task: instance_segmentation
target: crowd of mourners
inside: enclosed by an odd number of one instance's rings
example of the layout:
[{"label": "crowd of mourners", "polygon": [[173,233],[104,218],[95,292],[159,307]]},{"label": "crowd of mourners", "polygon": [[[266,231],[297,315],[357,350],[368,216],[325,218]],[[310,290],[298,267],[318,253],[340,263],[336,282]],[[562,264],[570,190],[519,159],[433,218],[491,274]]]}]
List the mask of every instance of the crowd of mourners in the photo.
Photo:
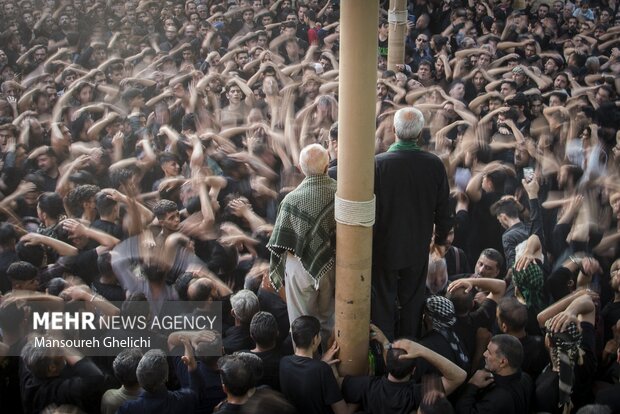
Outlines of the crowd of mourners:
[{"label": "crowd of mourners", "polygon": [[[1,0],[0,13],[0,411],[8,413],[355,413],[529,413],[620,413],[620,4],[615,0],[409,0],[406,23],[381,0],[377,31],[376,154],[399,149],[393,122],[398,109],[414,106],[426,120],[415,149],[435,154],[444,164],[450,188],[449,207],[452,226],[445,242],[430,245],[425,297],[419,331],[401,338],[398,330],[378,323],[369,325],[369,375],[340,377],[337,341],[325,334],[320,315],[289,315],[283,283],[273,283],[274,243],[270,243],[281,201],[309,175],[303,149],[319,143],[329,155],[329,165],[314,173],[337,179],[338,118],[339,42],[339,0]],[[155,349],[119,348],[114,356],[84,356],[75,350],[40,348],[29,339],[31,310],[89,310],[101,315],[157,315],[170,301],[193,301],[199,307],[221,302],[222,331],[159,332]],[[387,70],[389,18],[405,26],[405,62]]]}]

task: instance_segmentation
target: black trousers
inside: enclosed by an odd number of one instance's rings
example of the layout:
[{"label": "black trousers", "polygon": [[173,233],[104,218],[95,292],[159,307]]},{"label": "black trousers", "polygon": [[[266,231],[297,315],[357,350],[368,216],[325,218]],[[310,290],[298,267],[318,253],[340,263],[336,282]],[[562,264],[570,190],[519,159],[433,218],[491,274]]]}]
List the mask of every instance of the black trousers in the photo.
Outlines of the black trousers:
[{"label": "black trousers", "polygon": [[423,310],[426,293],[426,282],[428,262],[426,263],[396,270],[387,269],[378,264],[373,264],[371,302],[371,322],[378,326],[390,341],[403,337],[419,339],[420,334]]}]

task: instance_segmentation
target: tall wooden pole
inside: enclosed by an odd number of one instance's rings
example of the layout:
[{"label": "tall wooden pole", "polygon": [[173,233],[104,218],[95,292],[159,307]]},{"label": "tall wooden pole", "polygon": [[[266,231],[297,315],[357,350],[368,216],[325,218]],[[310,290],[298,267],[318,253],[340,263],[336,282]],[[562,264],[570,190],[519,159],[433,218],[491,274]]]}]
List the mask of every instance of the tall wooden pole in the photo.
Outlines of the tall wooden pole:
[{"label": "tall wooden pole", "polygon": [[404,65],[405,49],[405,36],[407,28],[407,0],[390,0],[389,5],[388,19],[389,25],[388,52],[387,69],[397,72],[396,65]]},{"label": "tall wooden pole", "polygon": [[[378,40],[376,30],[378,23],[378,0],[342,0],[340,18],[340,66],[339,95],[338,178],[337,197],[342,200],[356,202],[367,202],[373,200],[374,188],[374,159],[376,80]],[[336,338],[340,346],[340,375],[362,375],[367,372],[370,308],[370,294],[372,247],[372,227],[354,224],[342,224],[340,219],[337,226],[336,281]],[[340,212],[349,217],[355,216],[349,203],[343,208],[337,204],[336,211],[337,220]]]}]

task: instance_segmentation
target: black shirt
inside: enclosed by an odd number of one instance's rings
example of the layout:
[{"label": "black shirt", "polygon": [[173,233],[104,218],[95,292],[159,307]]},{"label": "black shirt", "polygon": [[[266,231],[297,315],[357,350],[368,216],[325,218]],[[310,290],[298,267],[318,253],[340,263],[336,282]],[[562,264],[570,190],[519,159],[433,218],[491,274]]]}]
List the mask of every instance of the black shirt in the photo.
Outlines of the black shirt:
[{"label": "black shirt", "polygon": [[532,391],[532,381],[528,374],[518,371],[516,373],[506,376],[494,375],[494,382],[486,388],[481,389],[471,384],[465,384],[463,392],[455,407],[458,414],[483,413],[495,414],[499,413],[504,414],[515,414],[528,413],[529,409]]},{"label": "black shirt", "polygon": [[422,386],[413,382],[412,380],[405,382],[393,382],[384,377],[352,376],[346,376],[343,381],[342,388],[342,392],[346,401],[350,403],[358,403],[362,405],[362,409],[366,412],[372,413],[393,414],[408,414],[415,411],[418,407],[422,398]]},{"label": "black shirt", "polygon": [[485,299],[478,309],[470,312],[464,316],[457,316],[456,324],[452,327],[454,331],[460,339],[471,360],[474,355],[476,347],[476,333],[479,328],[485,328],[490,330],[495,320],[497,306],[496,302],[490,299]]},{"label": "black shirt", "polygon": [[343,399],[337,382],[329,365],[324,362],[301,356],[294,355],[283,358],[280,363],[280,382],[282,392],[296,408],[300,414],[332,414],[331,405]]},{"label": "black shirt", "polygon": [[549,363],[549,354],[544,344],[544,340],[541,336],[527,335],[524,337],[519,339],[523,347],[524,358],[521,369],[533,378],[537,378],[543,370]]},{"label": "black shirt", "polygon": [[226,354],[231,354],[237,351],[245,350],[254,348],[254,343],[250,337],[249,325],[242,325],[238,326],[233,326],[227,329],[225,332],[223,340],[223,344]]},{"label": "black shirt", "polygon": [[282,357],[278,349],[275,348],[271,350],[262,352],[250,352],[252,353],[260,358],[263,362],[263,376],[257,381],[257,386],[266,385],[275,390],[280,390],[279,372],[280,366],[280,361]]}]

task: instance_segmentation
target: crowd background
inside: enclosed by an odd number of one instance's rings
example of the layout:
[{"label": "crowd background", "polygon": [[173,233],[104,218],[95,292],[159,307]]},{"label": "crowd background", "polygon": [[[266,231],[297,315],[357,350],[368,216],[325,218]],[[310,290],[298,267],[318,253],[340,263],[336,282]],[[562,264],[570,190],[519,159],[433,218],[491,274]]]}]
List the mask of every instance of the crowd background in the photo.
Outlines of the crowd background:
[{"label": "crowd background", "polygon": [[[305,178],[298,167],[300,150],[313,142],[324,146],[330,154],[329,176],[336,179],[338,94],[339,2],[318,0],[137,1],[49,0],[3,0],[0,4],[0,280],[1,355],[22,353],[22,357],[0,357],[0,407],[10,413],[66,409],[107,413],[168,380],[167,405],[157,407],[164,412],[210,412],[219,403],[223,413],[238,404],[250,412],[330,412],[292,405],[276,393],[254,391],[258,385],[280,390],[279,360],[293,351],[284,296],[270,284],[268,242],[281,200]],[[576,347],[592,354],[585,364],[573,351],[574,409],[596,401],[618,407],[620,320],[620,105],[620,8],[615,0],[540,1],[518,0],[409,0],[404,64],[387,71],[388,36],[387,1],[382,2],[377,37],[376,153],[385,152],[394,142],[393,120],[396,109],[414,105],[427,120],[418,145],[441,158],[447,170],[454,227],[447,244],[430,246],[428,294],[449,296],[454,304],[449,323],[462,345],[458,353],[433,348],[434,339],[423,343],[473,375],[481,365],[491,333],[507,333],[522,340],[535,392],[527,400],[526,410],[560,412],[570,405],[561,392],[557,404],[545,405],[541,392],[554,387],[538,380],[548,360],[540,327],[559,315],[567,320],[596,311],[592,319],[585,318]],[[165,355],[125,350],[113,361],[68,356],[52,364],[25,341],[27,307],[42,300],[62,306],[79,304],[106,314],[157,313],[168,300],[222,301],[225,316],[224,351],[230,357],[194,360],[192,350],[216,340],[211,333],[184,333],[162,338],[162,347],[178,350],[168,370]],[[451,410],[435,380],[412,407]],[[299,334],[297,346],[316,351],[315,343]],[[377,374],[382,374],[381,349],[375,349]],[[314,330],[313,321],[301,320],[301,331]],[[560,372],[559,361],[552,352],[551,371]],[[334,348],[322,349],[328,361],[334,358]],[[373,339],[384,338],[377,327],[372,327]],[[426,356],[404,344],[407,353]],[[465,299],[454,298],[460,288]],[[252,356],[262,358],[262,369]]]}]

